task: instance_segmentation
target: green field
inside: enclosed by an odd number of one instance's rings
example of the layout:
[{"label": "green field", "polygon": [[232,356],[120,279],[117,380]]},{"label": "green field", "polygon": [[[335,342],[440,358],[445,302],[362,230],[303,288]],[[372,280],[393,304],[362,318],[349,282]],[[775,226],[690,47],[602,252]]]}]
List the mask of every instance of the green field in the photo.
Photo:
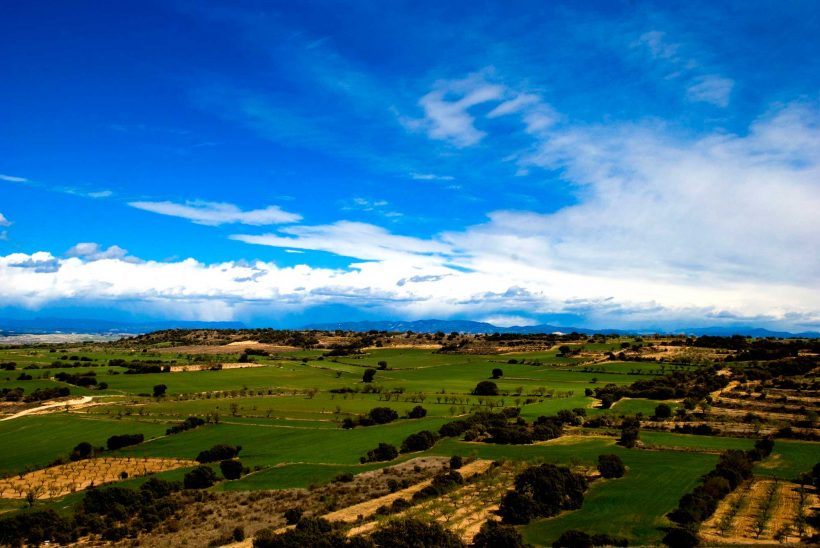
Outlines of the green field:
[{"label": "green field", "polygon": [[[578,358],[557,358],[557,350],[496,355],[438,354],[426,349],[376,349],[362,355],[320,359],[322,351],[298,351],[256,358],[259,368],[126,375],[124,367],[108,367],[109,359],[156,360],[177,365],[236,360],[238,355],[207,356],[115,350],[49,350],[39,349],[0,349],[0,362],[15,361],[18,369],[0,372],[0,389],[22,387],[27,395],[38,388],[70,387],[72,396],[95,396],[95,406],[0,421],[0,474],[18,474],[65,457],[82,440],[101,447],[111,435],[143,433],[145,442],[106,455],[194,459],[199,452],[216,444],[242,445],[241,460],[252,471],[239,480],[217,483],[214,491],[249,491],[325,485],[341,473],[358,473],[386,466],[382,463],[360,464],[359,458],[382,441],[398,446],[408,435],[423,430],[437,431],[442,424],[473,412],[518,406],[527,421],[565,409],[584,408],[588,416],[652,415],[659,401],[636,398],[619,401],[609,410],[597,409],[585,390],[609,384],[624,385],[662,373],[665,369],[652,362],[605,361],[583,366]],[[594,466],[600,453],[617,453],[629,468],[624,479],[594,481],[581,509],[531,523],[520,530],[534,545],[548,545],[568,528],[626,537],[633,544],[658,544],[668,523],[664,517],[715,463],[720,450],[751,448],[754,440],[641,431],[641,439],[647,449],[624,450],[602,431],[585,429],[586,436],[572,435],[533,445],[498,445],[445,438],[425,452],[399,456],[397,463],[420,455],[455,456]],[[777,440],[773,456],[757,465],[756,474],[789,479],[809,470],[816,461],[820,444]],[[391,407],[402,417],[390,424],[342,429],[342,419],[363,415],[375,407]],[[106,389],[85,389],[52,380],[58,372],[77,374],[93,371]],[[471,394],[477,382],[489,380],[495,367],[504,373],[496,380],[499,396],[481,397]],[[165,435],[166,429],[191,415],[209,419],[208,424],[181,434]],[[47,505],[64,512],[81,497],[77,492]],[[89,357],[77,367],[56,367],[53,362],[62,357]],[[587,350],[618,351],[620,342],[587,344]],[[377,370],[373,383],[362,383],[362,373],[387,361],[387,368]],[[409,411],[420,404],[428,413],[421,419],[403,418]],[[0,501],[0,511],[20,508],[20,501]],[[168,386],[165,397],[150,396],[158,383]],[[176,470],[160,476],[179,480],[186,471]],[[24,371],[35,378],[26,382],[15,380]],[[122,484],[137,485],[146,478],[132,478]]]}]

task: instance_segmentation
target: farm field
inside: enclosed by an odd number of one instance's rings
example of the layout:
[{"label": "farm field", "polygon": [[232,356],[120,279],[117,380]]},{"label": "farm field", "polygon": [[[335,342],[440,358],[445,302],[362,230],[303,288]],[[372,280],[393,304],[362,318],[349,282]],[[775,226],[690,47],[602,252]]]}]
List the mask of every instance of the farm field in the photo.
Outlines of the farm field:
[{"label": "farm field", "polygon": [[[113,484],[136,489],[150,478],[187,482],[207,451],[221,446],[236,449],[227,456],[203,461],[213,475],[203,497],[184,491],[175,499],[200,510],[221,504],[249,510],[240,520],[250,536],[271,528],[284,532],[282,512],[292,497],[305,497],[308,516],[348,515],[347,507],[370,508],[370,500],[388,496],[397,485],[414,494],[455,456],[474,462],[496,464],[459,487],[410,505],[391,516],[437,521],[469,544],[487,520],[498,521],[502,499],[514,488],[515,477],[530,466],[563,466],[591,479],[581,507],[515,525],[515,530],[532,546],[549,546],[570,529],[625,539],[631,545],[659,545],[674,525],[669,516],[684,495],[696,488],[727,451],[752,452],[763,435],[753,435],[744,413],[715,413],[703,383],[723,382],[736,390],[761,391],[760,381],[747,381],[744,364],[731,365],[730,376],[689,362],[642,360],[642,355],[654,351],[646,341],[619,337],[525,342],[538,350],[511,353],[475,336],[460,336],[461,353],[440,353],[429,338],[362,346],[356,352],[335,352],[335,347],[296,349],[291,345],[227,339],[213,345],[164,340],[162,332],[119,343],[0,348],[0,384],[5,400],[0,405],[0,511],[6,516],[53,509],[66,516],[86,497],[85,490]],[[755,430],[776,432],[793,425],[804,439],[774,437],[771,451],[755,462],[748,485],[788,485],[813,469],[820,455],[820,442],[803,422],[785,422],[778,416],[756,424]],[[504,417],[501,435],[486,424],[439,437],[428,444],[398,452],[418,432],[440,433],[451,425],[477,417]],[[146,546],[168,545],[193,534],[198,518],[191,518],[176,531],[162,527],[128,533]],[[623,477],[603,479],[596,474],[599,455],[616,455],[627,469]],[[390,521],[379,514],[365,523],[348,523],[348,535],[368,534]],[[545,438],[499,441],[503,432],[533,435],[542,423],[559,426]],[[718,544],[747,537],[717,534],[714,520],[703,524],[702,537]],[[639,430],[632,448],[622,441],[628,420],[636,420]],[[231,531],[230,513],[219,511],[215,530]],[[382,443],[397,449],[387,457],[367,457]],[[85,402],[69,409],[59,403],[80,396]],[[432,458],[439,468],[413,465],[420,458]],[[811,389],[793,407],[812,405]],[[804,368],[797,382],[810,382],[814,373]],[[236,476],[229,480],[225,461],[236,463]],[[793,492],[783,487],[782,500],[793,500]],[[273,497],[266,507],[258,496]],[[333,341],[357,340],[333,335]],[[772,540],[776,530],[760,537]]]}]

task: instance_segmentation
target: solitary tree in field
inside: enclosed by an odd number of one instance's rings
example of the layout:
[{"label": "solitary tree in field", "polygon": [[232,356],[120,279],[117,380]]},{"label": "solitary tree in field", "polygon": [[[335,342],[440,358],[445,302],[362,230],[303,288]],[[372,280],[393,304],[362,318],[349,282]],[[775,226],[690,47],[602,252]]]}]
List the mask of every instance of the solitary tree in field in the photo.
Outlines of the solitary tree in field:
[{"label": "solitary tree in field", "polygon": [[476,386],[473,392],[474,395],[481,396],[495,396],[499,395],[499,391],[497,385],[490,381],[480,381]]},{"label": "solitary tree in field", "polygon": [[662,420],[671,417],[672,413],[671,407],[668,404],[662,403],[657,405],[655,409],[655,417]]},{"label": "solitary tree in field", "polygon": [[364,372],[362,379],[363,383],[371,383],[373,380],[376,373],[376,369],[367,368]]},{"label": "solitary tree in field", "polygon": [[503,373],[502,369],[498,368],[494,368],[492,371],[492,378],[494,379],[498,379],[502,377]]},{"label": "solitary tree in field", "polygon": [[153,395],[156,399],[157,398],[164,396],[167,390],[167,386],[164,384],[158,384],[153,387]]}]

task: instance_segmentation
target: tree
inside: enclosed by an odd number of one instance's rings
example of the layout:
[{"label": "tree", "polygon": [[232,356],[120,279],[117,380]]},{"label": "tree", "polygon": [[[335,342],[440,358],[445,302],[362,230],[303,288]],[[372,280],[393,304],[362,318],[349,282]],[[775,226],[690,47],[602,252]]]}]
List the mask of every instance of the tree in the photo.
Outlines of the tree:
[{"label": "tree", "polygon": [[241,462],[242,461],[231,459],[220,461],[220,469],[224,477],[229,480],[239,479],[245,470]]},{"label": "tree", "polygon": [[412,410],[408,412],[408,418],[414,419],[419,418],[424,418],[427,414],[427,410],[423,407],[417,404]]},{"label": "tree", "polygon": [[656,406],[654,415],[657,419],[661,419],[661,420],[669,418],[672,416],[672,408],[668,404],[662,403]]},{"label": "tree", "polygon": [[376,373],[376,370],[371,368],[366,368],[363,374],[362,381],[362,382],[367,383],[371,383],[373,380]]},{"label": "tree", "polygon": [[167,386],[164,384],[157,384],[159,385],[154,385],[153,390],[153,395],[155,398],[159,398],[164,396],[167,390]]},{"label": "tree", "polygon": [[113,451],[121,448],[142,443],[144,440],[144,434],[126,434],[124,435],[116,435],[109,437],[106,444],[108,449]]},{"label": "tree", "polygon": [[639,435],[640,421],[636,418],[626,418],[622,423],[621,430],[621,436],[618,443],[627,448],[632,448],[636,446],[639,439]]},{"label": "tree", "polygon": [[215,462],[223,460],[232,459],[238,455],[242,448],[241,446],[235,446],[224,444],[217,444],[209,449],[200,452],[196,458],[197,462],[204,463]]},{"label": "tree", "polygon": [[456,470],[460,469],[463,465],[463,458],[459,455],[454,455],[450,457],[449,465],[451,470]]},{"label": "tree", "polygon": [[399,415],[396,411],[388,407],[375,407],[370,410],[368,414],[369,419],[376,424],[386,424],[398,419]]},{"label": "tree", "polygon": [[374,462],[389,461],[397,458],[399,453],[395,446],[382,442],[381,441],[375,449],[368,451],[367,456],[360,458],[361,462]]},{"label": "tree", "polygon": [[518,530],[509,525],[505,525],[493,520],[489,520],[481,526],[481,528],[474,538],[471,546],[474,548],[527,548],[529,545],[524,542],[522,537]]},{"label": "tree", "polygon": [[202,489],[210,487],[217,481],[217,476],[210,466],[200,465],[184,475],[183,484],[186,489]]},{"label": "tree", "polygon": [[431,448],[435,443],[437,439],[436,434],[426,430],[410,435],[402,442],[401,451],[403,453],[421,451]]},{"label": "tree", "polygon": [[664,544],[673,548],[692,548],[699,545],[699,540],[696,534],[688,528],[670,528],[662,541]]},{"label": "tree", "polygon": [[288,525],[294,525],[300,521],[304,511],[300,508],[290,508],[284,512],[284,517]]},{"label": "tree", "polygon": [[494,382],[490,381],[482,381],[478,383],[473,391],[473,395],[482,396],[495,396],[499,395],[499,391],[497,386]]},{"label": "tree", "polygon": [[374,532],[371,537],[378,548],[409,548],[426,547],[449,548],[465,548],[464,544],[459,537],[435,521],[423,521],[413,518],[405,518],[391,521],[385,526]]},{"label": "tree", "polygon": [[515,490],[507,493],[501,503],[499,513],[506,523],[526,523],[535,516],[550,517],[565,509],[578,509],[583,503],[583,494],[587,487],[587,481],[583,476],[572,473],[569,468],[550,464],[529,467],[515,478]]},{"label": "tree", "polygon": [[492,371],[492,378],[494,379],[498,379],[502,377],[503,375],[503,370],[499,368],[494,368]]},{"label": "tree", "polygon": [[74,461],[88,458],[94,455],[95,451],[93,446],[88,442],[81,442],[74,448],[70,455],[70,460]]},{"label": "tree", "polygon": [[388,366],[388,364],[386,361],[382,360],[383,361],[379,361],[377,365],[379,370],[386,370]]},{"label": "tree", "polygon": [[598,465],[597,467],[603,478],[619,478],[623,476],[625,472],[625,467],[621,459],[616,454],[603,454],[598,456]]}]

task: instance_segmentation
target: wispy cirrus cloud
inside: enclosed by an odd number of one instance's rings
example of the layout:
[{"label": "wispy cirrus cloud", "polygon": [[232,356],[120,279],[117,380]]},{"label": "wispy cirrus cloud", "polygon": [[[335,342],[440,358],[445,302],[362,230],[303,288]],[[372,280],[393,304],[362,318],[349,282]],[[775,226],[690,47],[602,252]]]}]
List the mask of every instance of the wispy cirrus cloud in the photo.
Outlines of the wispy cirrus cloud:
[{"label": "wispy cirrus cloud", "polygon": [[217,226],[225,224],[239,224],[259,226],[298,222],[302,217],[297,214],[285,211],[278,206],[272,205],[262,209],[244,210],[235,205],[230,203],[195,200],[178,203],[167,201],[140,201],[128,202],[131,207],[163,215],[186,219],[197,224],[212,226]]},{"label": "wispy cirrus cloud", "polygon": [[694,102],[704,102],[723,108],[728,106],[735,83],[733,80],[709,70],[698,58],[697,54],[692,52],[690,47],[670,39],[666,33],[658,30],[653,30],[644,33],[633,43],[633,47],[644,50],[652,60],[663,67],[663,72],[666,79],[671,80],[683,81],[685,86],[687,99]]},{"label": "wispy cirrus cloud", "polygon": [[1,213],[0,214],[0,227],[6,227],[11,226],[12,223]]},{"label": "wispy cirrus cloud", "polygon": [[27,178],[9,175],[4,174],[0,174],[0,180],[11,182],[22,183],[29,182]]}]

